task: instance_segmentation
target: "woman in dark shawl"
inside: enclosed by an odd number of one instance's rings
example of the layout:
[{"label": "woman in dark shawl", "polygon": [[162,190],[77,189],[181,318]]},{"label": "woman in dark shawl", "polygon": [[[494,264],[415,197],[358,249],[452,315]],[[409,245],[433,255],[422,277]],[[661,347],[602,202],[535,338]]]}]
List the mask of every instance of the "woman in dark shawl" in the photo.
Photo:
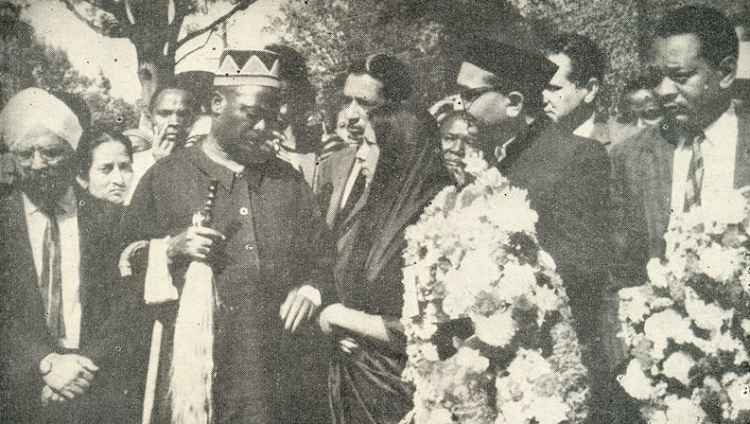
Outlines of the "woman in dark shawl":
[{"label": "woman in dark shawl", "polygon": [[386,424],[400,422],[412,408],[412,390],[400,379],[406,360],[404,331],[399,321],[403,304],[402,269],[404,265],[402,253],[406,245],[404,230],[418,219],[423,209],[443,187],[451,184],[451,179],[442,162],[437,125],[430,115],[412,112],[400,107],[385,107],[371,112],[370,121],[374,129],[376,142],[381,149],[377,168],[366,205],[353,220],[353,224],[342,230],[352,233],[342,238],[336,269],[336,281],[340,303],[329,306],[320,315],[321,328],[338,342],[332,362],[329,377],[330,404],[333,422],[337,424],[360,423]]}]

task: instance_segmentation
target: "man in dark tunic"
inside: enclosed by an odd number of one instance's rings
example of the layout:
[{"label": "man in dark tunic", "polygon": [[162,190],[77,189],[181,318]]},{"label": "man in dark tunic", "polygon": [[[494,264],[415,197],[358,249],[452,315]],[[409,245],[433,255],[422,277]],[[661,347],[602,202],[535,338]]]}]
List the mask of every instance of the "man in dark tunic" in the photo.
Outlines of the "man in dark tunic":
[{"label": "man in dark tunic", "polygon": [[[457,78],[461,94],[460,101],[468,119],[476,125],[485,150],[485,158],[496,163],[502,174],[516,187],[527,189],[531,207],[538,213],[537,234],[540,245],[553,256],[569,297],[576,331],[583,348],[583,362],[589,369],[592,394],[591,406],[601,404],[601,385],[603,365],[599,357],[601,343],[599,319],[602,290],[607,280],[611,245],[608,228],[610,201],[608,189],[609,163],[605,148],[594,140],[576,136],[549,122],[541,112],[542,91],[558,68],[538,52],[478,37],[470,45]],[[606,422],[593,411],[591,422]]]},{"label": "man in dark tunic", "polygon": [[[314,396],[326,396],[305,391],[307,376],[297,360],[310,346],[301,346],[295,339],[322,304],[330,300],[328,284],[332,282],[331,265],[335,251],[311,190],[300,175],[288,164],[277,159],[268,143],[278,115],[277,55],[267,51],[225,51],[215,81],[215,93],[211,103],[213,122],[210,134],[200,145],[186,148],[162,160],[147,172],[136,190],[125,223],[128,240],[151,240],[145,294],[147,303],[161,303],[154,311],[165,325],[156,391],[155,422],[168,422],[175,408],[168,393],[176,313],[188,263],[205,260],[213,269],[216,300],[214,316],[213,375],[210,421],[216,423],[322,422],[324,418],[315,415]],[[211,180],[219,181],[210,228],[190,227],[193,214],[202,210]]]}]

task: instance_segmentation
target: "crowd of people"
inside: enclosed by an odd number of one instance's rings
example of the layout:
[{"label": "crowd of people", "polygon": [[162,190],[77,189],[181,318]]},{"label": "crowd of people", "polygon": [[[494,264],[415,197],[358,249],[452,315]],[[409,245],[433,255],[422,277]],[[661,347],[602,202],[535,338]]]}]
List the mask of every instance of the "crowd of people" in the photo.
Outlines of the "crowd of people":
[{"label": "crowd of people", "polygon": [[466,158],[481,157],[527,194],[536,213],[538,243],[553,256],[567,292],[590,381],[590,423],[639,421],[615,380],[625,360],[618,338],[617,289],[646,282],[647,260],[664,255],[664,235],[672,214],[697,204],[721,209],[727,191],[750,184],[750,118],[738,89],[740,27],[711,7],[687,6],[666,13],[652,38],[649,68],[627,85],[618,126],[608,125],[598,111],[609,56],[590,39],[579,34],[562,34],[537,51],[478,36],[467,37],[464,59],[455,78],[457,89],[426,111],[409,104],[413,86],[408,64],[387,52],[369,55],[353,63],[341,89],[346,100],[330,126],[309,126],[316,94],[307,74],[304,57],[286,45],[271,45],[261,50],[225,50],[215,72],[212,97],[203,102],[187,86],[163,86],[152,95],[147,115],[154,128],[146,141],[93,128],[85,102],[70,94],[27,88],[14,95],[0,114],[4,162],[13,161],[13,182],[4,185],[0,202],[1,394],[0,421],[18,423],[400,423],[412,407],[412,390],[400,377],[407,357],[401,318],[404,233],[442,188],[467,185]]}]

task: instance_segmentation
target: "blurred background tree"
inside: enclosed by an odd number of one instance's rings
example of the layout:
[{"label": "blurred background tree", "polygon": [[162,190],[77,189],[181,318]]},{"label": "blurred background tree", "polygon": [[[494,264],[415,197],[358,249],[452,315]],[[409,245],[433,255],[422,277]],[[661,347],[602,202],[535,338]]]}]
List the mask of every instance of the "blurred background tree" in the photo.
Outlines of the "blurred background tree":
[{"label": "blurred background tree", "polygon": [[[135,47],[138,63],[138,77],[141,84],[141,97],[139,101],[142,108],[149,103],[151,96],[160,86],[174,83],[175,65],[179,62],[178,49],[200,36],[217,30],[231,17],[237,13],[245,10],[257,0],[51,0],[62,2],[77,18],[85,23],[93,31],[107,37],[128,39]],[[207,23],[195,18],[213,16],[216,11],[210,6],[216,4],[222,9],[214,19]]]},{"label": "blurred background tree", "polygon": [[81,95],[91,109],[93,123],[108,130],[120,132],[137,124],[138,115],[133,105],[111,95],[111,82],[101,75],[97,78],[91,78],[81,74],[73,68],[65,51],[50,47],[37,38],[34,29],[27,23],[18,18],[23,7],[3,0],[0,3],[0,24],[2,39],[0,46],[0,109],[17,92],[28,87],[39,87],[51,91],[63,91]]},{"label": "blurred background tree", "polygon": [[552,34],[559,32],[575,32],[589,36],[609,53],[610,71],[606,78],[607,90],[602,103],[603,109],[613,111],[626,81],[641,69],[648,47],[652,26],[666,10],[688,4],[708,4],[730,15],[749,5],[746,0],[541,0],[383,0],[376,2],[369,0],[285,0],[280,17],[266,29],[306,54],[314,83],[320,88],[321,101],[327,107],[337,103],[336,94],[341,88],[348,65],[358,56],[381,51],[391,52],[410,64],[417,81],[417,102],[428,105],[453,91],[453,82],[459,62],[462,41],[472,34],[486,34],[516,45],[538,47]]}]

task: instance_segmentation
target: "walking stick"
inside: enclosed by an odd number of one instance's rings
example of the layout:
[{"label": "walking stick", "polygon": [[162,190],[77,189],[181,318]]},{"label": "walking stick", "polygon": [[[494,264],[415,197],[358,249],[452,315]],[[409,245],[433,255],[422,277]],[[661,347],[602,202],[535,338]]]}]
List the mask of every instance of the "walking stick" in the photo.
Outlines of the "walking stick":
[{"label": "walking stick", "polygon": [[150,424],[151,422],[155,396],[156,385],[163,333],[163,323],[158,319],[156,319],[153,326],[148,366],[142,416],[142,424]]},{"label": "walking stick", "polygon": [[[142,415],[142,424],[151,424],[156,394],[156,389],[161,353],[161,348],[163,336],[163,323],[157,317],[153,326],[146,382]],[[209,225],[212,217],[212,212],[218,188],[218,180],[213,179],[210,181],[208,193],[203,212],[196,213],[203,216],[199,225]]]}]

